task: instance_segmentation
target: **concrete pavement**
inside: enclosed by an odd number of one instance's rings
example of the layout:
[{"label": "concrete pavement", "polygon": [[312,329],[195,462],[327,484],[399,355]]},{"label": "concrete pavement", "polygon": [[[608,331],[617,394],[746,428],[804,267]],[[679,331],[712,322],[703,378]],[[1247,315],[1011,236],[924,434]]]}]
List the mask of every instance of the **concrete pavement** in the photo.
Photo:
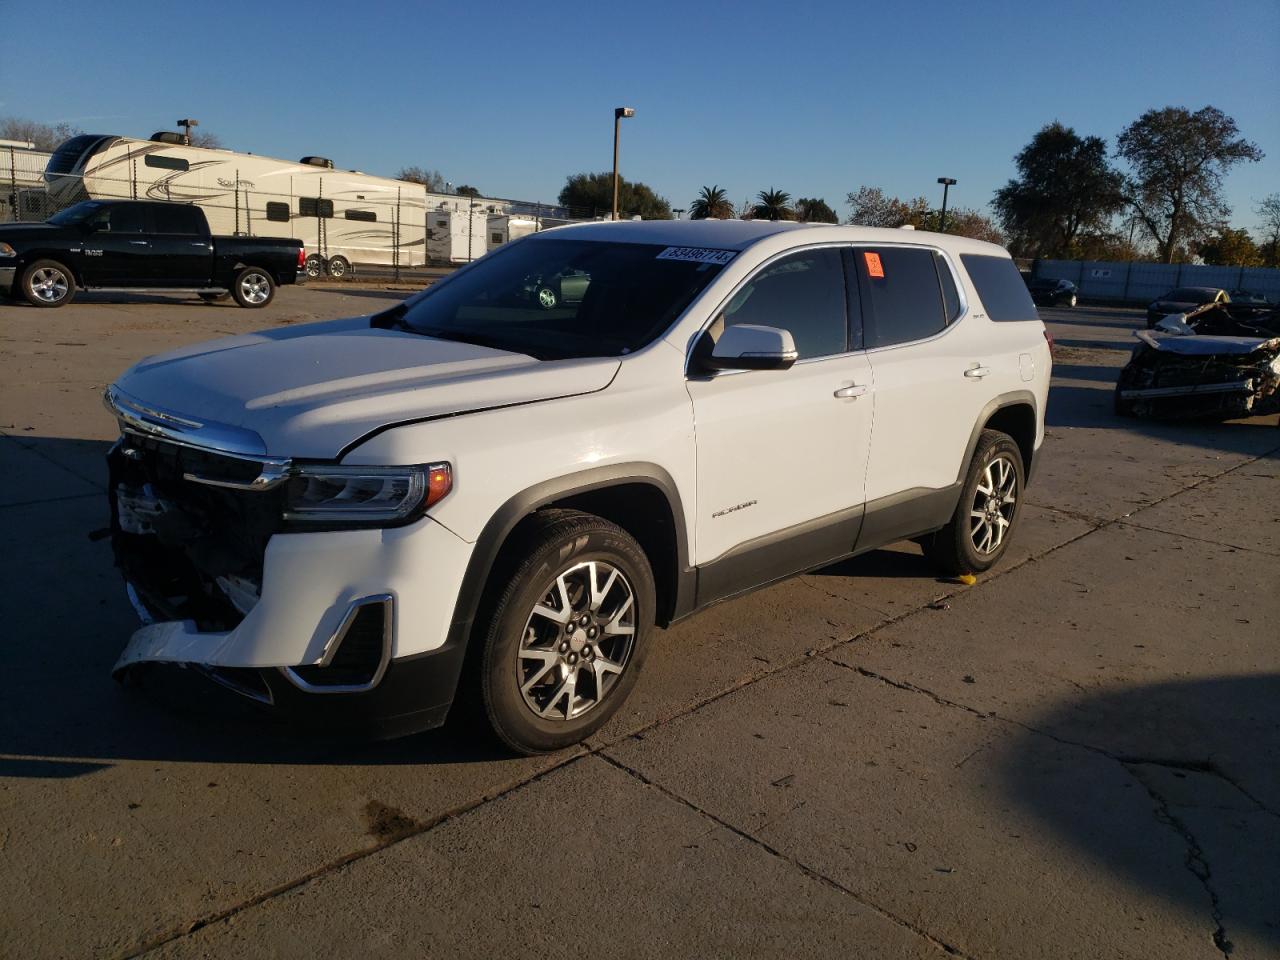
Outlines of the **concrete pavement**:
[{"label": "concrete pavement", "polygon": [[389,744],[322,744],[270,726],[180,672],[144,690],[118,689],[107,672],[134,623],[104,542],[88,536],[105,525],[101,457],[115,427],[97,400],[103,386],[137,356],[226,332],[368,311],[403,294],[345,288],[284,290],[266,313],[154,299],[140,304],[78,302],[58,312],[0,305],[0,572],[4,577],[0,694],[0,956],[564,955],[674,956],[1269,957],[1280,951],[1280,642],[1280,433],[1273,417],[1220,425],[1159,425],[1113,418],[1110,389],[1141,316],[1112,310],[1045,311],[1059,345],[1048,435],[1013,554],[972,588],[936,580],[913,545],[898,545],[718,606],[658,636],[632,700],[587,748],[540,760],[512,760],[450,728]]}]

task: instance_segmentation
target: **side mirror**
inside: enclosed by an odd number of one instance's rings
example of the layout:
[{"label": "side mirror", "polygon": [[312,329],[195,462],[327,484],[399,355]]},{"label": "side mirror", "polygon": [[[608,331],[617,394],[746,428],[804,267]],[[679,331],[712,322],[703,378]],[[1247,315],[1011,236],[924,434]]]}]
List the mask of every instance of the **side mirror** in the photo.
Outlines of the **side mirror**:
[{"label": "side mirror", "polygon": [[788,330],[766,326],[742,324],[726,327],[708,356],[703,361],[706,367],[717,370],[784,370],[790,368],[799,357],[791,334]]}]

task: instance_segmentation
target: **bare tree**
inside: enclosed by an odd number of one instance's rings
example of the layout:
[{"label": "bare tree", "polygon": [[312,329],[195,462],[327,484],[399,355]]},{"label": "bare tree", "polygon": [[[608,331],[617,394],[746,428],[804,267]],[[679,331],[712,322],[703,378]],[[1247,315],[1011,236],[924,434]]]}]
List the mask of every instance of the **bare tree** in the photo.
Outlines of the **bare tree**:
[{"label": "bare tree", "polygon": [[409,166],[401,169],[396,176],[396,179],[424,185],[429,192],[441,193],[445,191],[446,183],[442,175],[436,170],[428,169],[417,166]]},{"label": "bare tree", "polygon": [[1208,105],[1194,113],[1180,106],[1148,111],[1119,134],[1117,153],[1129,163],[1132,173],[1126,185],[1125,198],[1138,215],[1146,231],[1157,244],[1163,262],[1173,262],[1175,252],[1186,247],[1226,221],[1230,211],[1222,197],[1223,176],[1237,163],[1258,161],[1264,155],[1257,145],[1241,137],[1235,120],[1216,108]]},{"label": "bare tree", "polygon": [[49,124],[12,116],[0,118],[0,139],[8,139],[31,142],[35,149],[50,152],[63,142],[84,132],[68,122]]}]

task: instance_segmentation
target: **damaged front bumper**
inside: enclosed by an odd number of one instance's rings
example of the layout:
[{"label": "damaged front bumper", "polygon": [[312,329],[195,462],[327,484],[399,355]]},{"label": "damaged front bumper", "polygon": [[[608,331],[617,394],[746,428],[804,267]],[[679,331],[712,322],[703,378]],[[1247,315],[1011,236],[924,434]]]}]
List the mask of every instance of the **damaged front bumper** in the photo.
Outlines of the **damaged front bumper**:
[{"label": "damaged front bumper", "polygon": [[1127,365],[1120,371],[1115,394],[1116,410],[1119,414],[1160,418],[1207,417],[1226,419],[1280,412],[1280,338],[1166,334],[1138,331],[1136,335],[1140,341]]},{"label": "damaged front bumper", "polygon": [[[281,523],[281,492],[267,487],[245,489],[241,475],[261,469],[242,454],[226,454],[128,430],[108,455],[113,546],[131,601],[146,624],[133,635],[112,671],[118,677],[145,663],[169,663],[194,668],[237,693],[291,717],[357,734],[396,735],[441,724],[448,710],[461,668],[464,643],[450,637],[456,597],[471,546],[428,517],[400,528],[288,532]],[[209,478],[235,480],[227,485],[209,484]]]}]

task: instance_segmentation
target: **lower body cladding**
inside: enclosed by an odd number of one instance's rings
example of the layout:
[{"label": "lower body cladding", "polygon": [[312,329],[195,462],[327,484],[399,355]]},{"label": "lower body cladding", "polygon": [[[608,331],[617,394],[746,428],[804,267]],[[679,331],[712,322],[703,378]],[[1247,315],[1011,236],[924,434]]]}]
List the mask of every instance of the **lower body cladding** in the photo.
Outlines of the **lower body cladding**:
[{"label": "lower body cladding", "polygon": [[[461,630],[452,629],[459,588],[473,546],[428,517],[400,528],[287,533],[262,529],[270,510],[257,517],[236,510],[237,500],[258,507],[266,492],[223,492],[157,473],[152,465],[128,461],[117,446],[110,457],[113,544],[132,602],[147,625],[134,634],[112,670],[117,677],[143,663],[170,663],[195,668],[226,687],[290,719],[358,735],[393,736],[441,725],[453,699],[466,649]],[[145,460],[153,454],[142,444],[135,444],[134,456]]]}]

